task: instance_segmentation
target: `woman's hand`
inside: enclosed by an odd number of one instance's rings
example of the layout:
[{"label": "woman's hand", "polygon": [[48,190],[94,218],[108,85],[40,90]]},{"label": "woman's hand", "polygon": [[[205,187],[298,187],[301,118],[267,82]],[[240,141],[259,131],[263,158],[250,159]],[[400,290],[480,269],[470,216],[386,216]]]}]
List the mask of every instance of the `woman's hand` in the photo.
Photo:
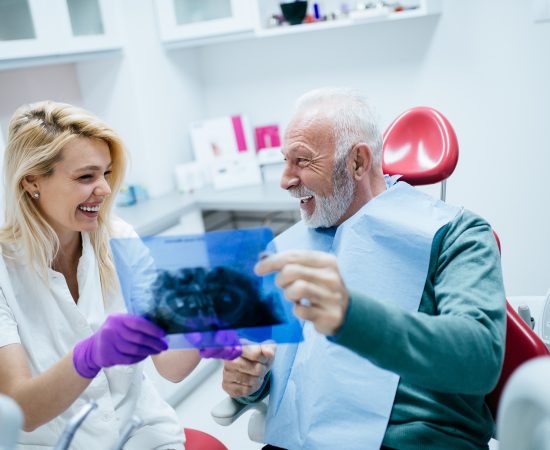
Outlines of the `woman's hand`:
[{"label": "woman's hand", "polygon": [[110,367],[116,365],[130,365],[141,361],[150,355],[157,354],[167,349],[168,345],[164,339],[165,332],[160,328],[143,317],[124,314],[115,314],[109,316],[99,330],[88,338],[78,343],[75,347],[73,353],[73,364],[77,372],[84,378],[94,378],[102,368]]},{"label": "woman's hand", "polygon": [[237,333],[233,330],[219,330],[214,332],[192,333],[186,334],[186,339],[195,347],[199,349],[199,355],[203,358],[212,358],[228,360],[232,360],[238,357],[242,354],[242,347]]}]

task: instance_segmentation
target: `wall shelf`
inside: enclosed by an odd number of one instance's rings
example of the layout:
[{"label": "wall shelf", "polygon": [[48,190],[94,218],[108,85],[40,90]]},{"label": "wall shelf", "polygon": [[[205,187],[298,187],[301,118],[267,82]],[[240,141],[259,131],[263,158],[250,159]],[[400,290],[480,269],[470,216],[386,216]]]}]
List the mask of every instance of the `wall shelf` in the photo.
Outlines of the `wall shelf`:
[{"label": "wall shelf", "polygon": [[364,25],[372,23],[377,23],[389,21],[403,20],[415,18],[424,17],[429,15],[419,9],[405,11],[373,16],[367,18],[355,19],[345,18],[337,20],[320,22],[290,26],[285,26],[272,28],[258,29],[255,33],[256,37],[267,37],[318,31]]},{"label": "wall shelf", "polygon": [[374,23],[390,22],[431,16],[441,14],[441,0],[419,0],[414,9],[407,9],[397,12],[389,12],[385,10],[366,12],[364,17],[344,17],[339,19],[292,25],[266,27],[267,20],[278,8],[278,1],[260,0],[224,0],[232,5],[232,14],[220,19],[178,24],[175,15],[175,6],[178,0],[156,0],[158,20],[161,40],[167,48],[194,47],[241,40],[280,36],[368,25]]}]

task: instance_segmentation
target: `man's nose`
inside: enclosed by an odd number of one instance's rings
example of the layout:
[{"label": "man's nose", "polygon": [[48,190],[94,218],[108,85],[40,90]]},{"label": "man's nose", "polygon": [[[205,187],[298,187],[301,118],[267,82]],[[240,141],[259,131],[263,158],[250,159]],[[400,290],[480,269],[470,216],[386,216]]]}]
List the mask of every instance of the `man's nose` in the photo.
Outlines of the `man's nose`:
[{"label": "man's nose", "polygon": [[282,189],[288,190],[299,185],[299,179],[296,175],[292,173],[291,169],[287,166],[285,166],[285,168],[281,177],[280,185]]}]

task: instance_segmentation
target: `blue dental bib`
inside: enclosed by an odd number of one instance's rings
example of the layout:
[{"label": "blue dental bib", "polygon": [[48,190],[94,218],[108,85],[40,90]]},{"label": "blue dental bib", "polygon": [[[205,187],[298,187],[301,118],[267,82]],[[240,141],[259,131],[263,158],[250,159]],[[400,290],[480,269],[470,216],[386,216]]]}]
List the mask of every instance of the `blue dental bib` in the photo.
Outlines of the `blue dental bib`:
[{"label": "blue dental bib", "polygon": [[[316,331],[309,321],[303,325],[304,341],[299,344],[278,346],[272,370],[270,398],[267,416],[266,442],[290,450],[322,450],[326,449],[365,450],[380,449],[392,408],[399,378],[395,373],[377,367],[368,360],[341,346],[332,342]],[[336,229],[310,229],[300,222],[275,239],[276,251],[295,250],[318,250],[333,253],[337,258],[340,271],[348,289],[359,292],[370,298],[392,303],[410,311],[418,311],[428,271],[432,242],[437,231],[453,219],[461,209],[450,206],[425,194],[402,182],[392,184],[387,177],[388,189],[370,201],[359,211]],[[365,326],[370,326],[366,317]]]}]

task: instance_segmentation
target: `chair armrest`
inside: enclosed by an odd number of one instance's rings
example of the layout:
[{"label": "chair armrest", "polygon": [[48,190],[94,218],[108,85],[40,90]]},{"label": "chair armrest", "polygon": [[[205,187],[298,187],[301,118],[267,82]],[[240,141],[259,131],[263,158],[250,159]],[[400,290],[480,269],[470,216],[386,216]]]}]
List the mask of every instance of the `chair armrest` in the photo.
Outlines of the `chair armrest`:
[{"label": "chair armrest", "polygon": [[500,442],[498,448],[502,450],[531,449],[550,450],[550,387],[548,380],[550,373],[550,356],[545,356],[532,359],[524,364],[514,372],[504,390],[497,417],[497,436]]},{"label": "chair armrest", "polygon": [[258,404],[254,403],[248,404],[242,404],[230,397],[227,397],[219,403],[211,410],[211,414],[215,422],[223,426],[229,426],[243,414],[248,410],[257,408]]},{"label": "chair armrest", "polygon": [[226,397],[210,411],[215,422],[223,426],[229,426],[243,414],[252,409],[257,410],[250,418],[248,425],[248,435],[251,440],[262,444],[265,432],[265,421],[267,410],[267,406],[266,399],[261,401],[249,404],[242,404],[230,397]]},{"label": "chair armrest", "polygon": [[248,424],[248,435],[251,440],[255,442],[261,443],[265,443],[266,416],[267,414],[267,404],[263,401],[258,403],[258,406],[262,405],[263,406],[253,413],[250,418]]}]

